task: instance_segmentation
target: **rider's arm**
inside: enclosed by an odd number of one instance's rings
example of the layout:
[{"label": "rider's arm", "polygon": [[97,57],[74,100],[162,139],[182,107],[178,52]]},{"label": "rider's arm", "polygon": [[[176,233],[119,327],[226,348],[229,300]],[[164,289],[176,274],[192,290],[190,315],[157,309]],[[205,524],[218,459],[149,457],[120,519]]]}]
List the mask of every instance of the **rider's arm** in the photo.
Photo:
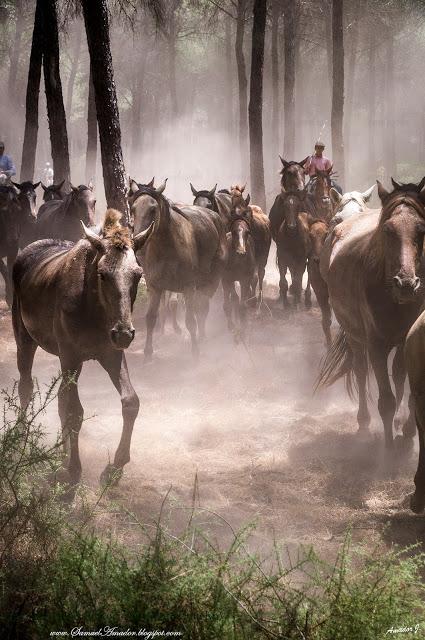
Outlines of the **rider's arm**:
[{"label": "rider's arm", "polygon": [[2,172],[5,173],[9,178],[16,175],[16,169],[12,159],[9,155],[7,158],[7,166],[6,171]]}]

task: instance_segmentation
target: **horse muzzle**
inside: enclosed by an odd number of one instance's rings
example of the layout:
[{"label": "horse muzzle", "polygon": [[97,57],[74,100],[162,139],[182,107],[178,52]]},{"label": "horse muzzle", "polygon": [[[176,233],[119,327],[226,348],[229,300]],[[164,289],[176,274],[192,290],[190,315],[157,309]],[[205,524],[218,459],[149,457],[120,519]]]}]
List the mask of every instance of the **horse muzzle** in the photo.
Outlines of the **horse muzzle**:
[{"label": "horse muzzle", "polygon": [[421,285],[419,276],[405,277],[397,275],[393,279],[393,290],[394,296],[396,300],[399,304],[407,303],[411,301],[416,295]]},{"label": "horse muzzle", "polygon": [[132,328],[125,328],[113,327],[110,332],[110,338],[112,343],[115,348],[120,350],[128,348],[134,338],[135,334],[135,329],[131,327]]}]

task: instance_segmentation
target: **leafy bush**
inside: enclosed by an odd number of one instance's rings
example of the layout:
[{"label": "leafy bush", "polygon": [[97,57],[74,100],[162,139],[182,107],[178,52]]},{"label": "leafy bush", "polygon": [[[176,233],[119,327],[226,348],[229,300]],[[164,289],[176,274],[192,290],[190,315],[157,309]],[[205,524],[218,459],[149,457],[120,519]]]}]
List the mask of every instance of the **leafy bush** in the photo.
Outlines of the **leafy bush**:
[{"label": "leafy bush", "polygon": [[[121,629],[179,631],[186,640],[230,640],[278,638],[284,640],[370,640],[383,637],[390,627],[409,627],[424,619],[424,588],[420,578],[425,558],[414,549],[385,552],[378,548],[372,553],[352,547],[348,533],[334,563],[325,562],[310,548],[300,548],[296,558],[282,559],[282,552],[276,546],[273,557],[260,559],[249,554],[246,543],[253,527],[234,533],[233,542],[227,550],[219,550],[193,523],[194,507],[186,530],[181,537],[172,536],[160,517],[155,526],[140,523],[122,509],[122,519],[130,517],[139,528],[141,544],[134,550],[122,545],[112,536],[101,535],[95,531],[95,508],[88,506],[83,489],[78,498],[83,506],[78,514],[66,507],[64,488],[53,481],[62,461],[59,441],[49,446],[38,418],[55,396],[56,380],[42,399],[38,392],[26,413],[20,411],[15,394],[4,395],[3,425],[0,431],[0,626],[3,638],[47,639],[52,631],[70,631],[73,627],[95,630],[107,625]],[[112,507],[117,508],[102,494],[95,503]]]}]

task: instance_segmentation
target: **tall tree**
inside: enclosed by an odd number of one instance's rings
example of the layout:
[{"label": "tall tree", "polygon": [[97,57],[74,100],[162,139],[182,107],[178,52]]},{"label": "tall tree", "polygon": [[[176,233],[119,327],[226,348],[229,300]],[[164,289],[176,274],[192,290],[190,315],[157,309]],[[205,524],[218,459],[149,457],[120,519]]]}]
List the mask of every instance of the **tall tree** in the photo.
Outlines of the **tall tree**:
[{"label": "tall tree", "polygon": [[231,137],[233,133],[233,94],[232,71],[232,43],[231,39],[232,35],[231,30],[232,25],[228,16],[225,16],[225,69],[226,91],[226,105],[227,127],[227,132]]},{"label": "tall tree", "polygon": [[266,204],[264,176],[262,115],[263,107],[263,78],[265,34],[267,10],[267,0],[254,0],[253,15],[252,44],[251,67],[249,111],[250,166],[252,197],[254,202],[265,210]]},{"label": "tall tree", "polygon": [[[351,21],[351,40],[347,68],[346,101],[344,135],[345,148],[346,152],[346,157],[349,158],[350,154],[352,118],[354,101],[354,84],[356,73],[357,51],[359,39],[360,23],[363,13],[363,0],[358,0],[355,4],[353,17]],[[348,181],[351,176],[347,176]],[[346,174],[349,174],[348,169]]]},{"label": "tall tree", "polygon": [[43,64],[44,78],[51,145],[51,149],[55,181],[70,180],[70,166],[66,120],[59,66],[59,41],[56,0],[43,0]]},{"label": "tall tree", "polygon": [[384,135],[385,145],[384,150],[385,154],[384,163],[386,167],[388,175],[395,175],[396,171],[396,155],[395,151],[396,147],[395,142],[396,131],[394,111],[395,99],[394,64],[394,37],[390,25],[385,43],[385,107],[386,111],[385,116],[385,137]]},{"label": "tall tree", "polygon": [[96,180],[97,143],[97,136],[98,132],[96,110],[95,95],[93,81],[90,69],[89,76],[88,98],[87,121],[87,140],[86,163],[86,167],[85,174],[86,183],[87,185],[91,179],[95,184]]},{"label": "tall tree", "polygon": [[297,0],[285,0],[284,5],[284,139],[283,152],[285,157],[293,158],[295,147],[295,80],[296,58],[296,4]]},{"label": "tall tree", "polygon": [[279,34],[280,0],[273,0],[272,9],[272,22],[271,45],[272,80],[272,122],[273,156],[279,153],[280,147],[280,113],[279,106],[280,102],[279,91],[279,46],[278,48]]},{"label": "tall tree", "polygon": [[247,88],[248,86],[244,53],[243,46],[244,42],[245,24],[246,10],[247,0],[237,0],[237,23],[235,45],[235,53],[237,65],[239,104],[239,144],[241,159],[241,173],[244,174],[246,170],[246,161],[247,149],[246,142],[248,135],[247,106]]},{"label": "tall tree", "polygon": [[341,183],[344,184],[345,174],[345,166],[343,136],[344,85],[344,52],[343,29],[343,0],[332,0],[332,63],[333,73],[332,96],[331,126],[332,146],[334,164],[339,174]]},{"label": "tall tree", "polygon": [[35,161],[37,144],[39,121],[39,98],[41,74],[42,63],[43,31],[42,0],[37,0],[35,12],[28,76],[26,95],[25,118],[25,128],[22,152],[21,171],[20,177],[21,181],[28,180],[32,181],[34,176]]},{"label": "tall tree", "polygon": [[66,112],[69,119],[71,116],[72,103],[75,81],[77,74],[80,61],[80,55],[82,39],[83,27],[82,22],[79,20],[78,22],[72,54],[70,72],[67,87],[66,108]]},{"label": "tall tree", "polygon": [[369,41],[371,45],[368,58],[368,139],[368,170],[373,177],[376,173],[376,102],[376,67],[377,49],[373,36],[375,29],[375,25],[371,22],[369,26],[370,37]]},{"label": "tall tree", "polygon": [[17,76],[21,47],[22,36],[24,28],[25,18],[23,0],[16,0],[15,10],[16,14],[15,31],[10,52],[10,62],[8,82],[8,92],[12,107],[16,100]]},{"label": "tall tree", "polygon": [[89,51],[91,69],[94,87],[97,118],[98,123],[105,193],[108,207],[113,207],[127,214],[125,175],[121,144],[121,132],[110,45],[108,8],[106,0],[81,0],[83,11]]}]

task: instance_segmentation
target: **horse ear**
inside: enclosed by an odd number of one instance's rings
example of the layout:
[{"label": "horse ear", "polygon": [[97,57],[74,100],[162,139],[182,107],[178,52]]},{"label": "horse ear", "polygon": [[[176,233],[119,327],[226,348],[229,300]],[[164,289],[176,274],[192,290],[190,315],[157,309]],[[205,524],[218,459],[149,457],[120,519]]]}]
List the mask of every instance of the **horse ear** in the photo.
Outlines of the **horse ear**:
[{"label": "horse ear", "polygon": [[304,166],[307,162],[308,161],[310,156],[305,157],[302,161],[298,163],[300,166],[304,167]]},{"label": "horse ear", "polygon": [[245,200],[245,205],[247,208],[250,202],[251,198],[250,194],[248,194]]},{"label": "horse ear", "polygon": [[133,239],[133,243],[134,251],[137,252],[137,251],[142,249],[144,245],[150,236],[154,228],[155,222],[154,220],[147,229],[137,234]]},{"label": "horse ear", "polygon": [[378,180],[377,179],[378,191],[378,195],[382,203],[383,203],[388,199],[389,193],[383,186],[381,182]]},{"label": "horse ear", "polygon": [[21,189],[21,185],[20,183],[16,183],[12,181],[11,181],[13,185],[14,186],[19,190]]},{"label": "horse ear", "polygon": [[154,181],[155,177],[153,177],[149,183],[148,182],[147,186],[150,187],[154,188]]},{"label": "horse ear", "polygon": [[165,190],[168,178],[166,178],[162,184],[157,188],[155,190],[157,193],[162,194],[164,191]]},{"label": "horse ear", "polygon": [[130,179],[130,182],[129,189],[132,194],[136,193],[139,189],[138,185],[136,181],[132,179]]},{"label": "horse ear", "polygon": [[290,164],[287,161],[282,158],[283,157],[279,155],[279,157],[284,168],[285,166],[285,168]]},{"label": "horse ear", "polygon": [[329,169],[326,170],[327,175],[331,175],[331,174],[333,170],[333,166],[332,164],[329,168]]},{"label": "horse ear", "polygon": [[36,189],[40,186],[41,182],[40,180],[39,182],[38,182],[34,184],[33,183],[33,187],[34,191]]},{"label": "horse ear", "polygon": [[90,190],[93,191],[94,189],[94,185],[92,181],[93,180],[90,180],[88,185],[87,185]]},{"label": "horse ear", "polygon": [[190,185],[190,186],[193,196],[196,198],[198,194],[198,192],[194,187],[191,182]]},{"label": "horse ear", "polygon": [[421,192],[423,188],[425,185],[425,176],[424,176],[418,185],[418,192]]},{"label": "horse ear", "polygon": [[216,184],[213,189],[212,188],[209,192],[209,196],[211,197],[214,197],[217,187],[217,182]]},{"label": "horse ear", "polygon": [[100,254],[105,254],[106,248],[101,239],[99,235],[98,235],[93,231],[89,228],[85,226],[84,222],[80,220],[83,230],[84,236],[90,243],[95,250]]},{"label": "horse ear", "polygon": [[372,195],[375,185],[372,185],[369,189],[362,193],[361,195],[364,201],[367,202],[369,201]]},{"label": "horse ear", "polygon": [[330,196],[332,203],[336,206],[340,203],[342,199],[342,195],[333,187],[331,187],[330,192]]},{"label": "horse ear", "polygon": [[78,188],[74,187],[71,182],[70,184],[69,182],[71,190],[75,193],[79,192],[78,191]]},{"label": "horse ear", "polygon": [[41,181],[41,184],[43,191],[47,191],[48,190],[48,186],[47,188]]},{"label": "horse ear", "polygon": [[391,176],[391,182],[395,190],[396,189],[400,189],[401,185],[402,184],[397,183]]},{"label": "horse ear", "polygon": [[242,193],[244,192],[247,185],[247,182],[245,182],[245,184],[241,187],[240,191],[241,189],[241,193]]},{"label": "horse ear", "polygon": [[63,180],[57,185],[56,184],[56,189],[59,190],[61,190],[65,182],[65,179]]}]

